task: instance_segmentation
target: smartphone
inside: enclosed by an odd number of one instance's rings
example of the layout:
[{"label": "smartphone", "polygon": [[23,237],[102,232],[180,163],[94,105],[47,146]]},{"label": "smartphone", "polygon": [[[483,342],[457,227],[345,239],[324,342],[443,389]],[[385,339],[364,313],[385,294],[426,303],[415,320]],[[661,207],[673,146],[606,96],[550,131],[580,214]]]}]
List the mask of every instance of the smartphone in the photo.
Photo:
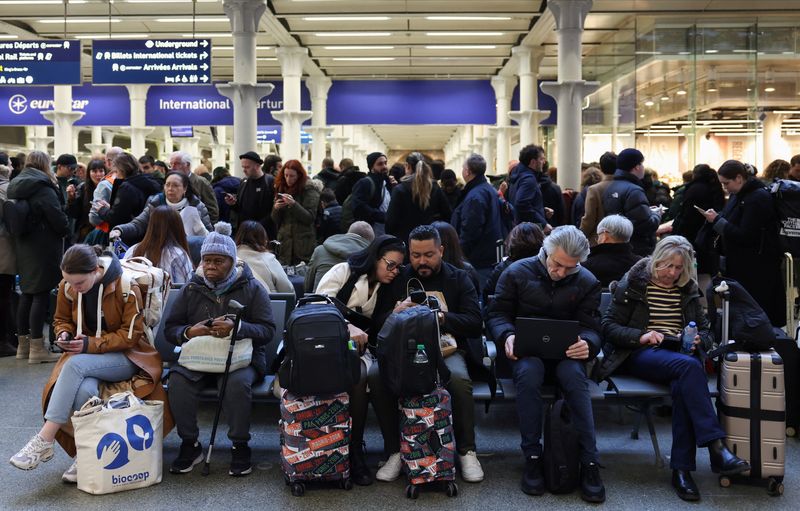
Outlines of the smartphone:
[{"label": "smartphone", "polygon": [[696,205],[693,205],[693,206],[699,213],[704,214],[705,214],[705,210],[701,208]]},{"label": "smartphone", "polygon": [[414,290],[410,292],[409,296],[412,302],[418,304],[424,304],[427,299],[427,294],[422,290]]}]

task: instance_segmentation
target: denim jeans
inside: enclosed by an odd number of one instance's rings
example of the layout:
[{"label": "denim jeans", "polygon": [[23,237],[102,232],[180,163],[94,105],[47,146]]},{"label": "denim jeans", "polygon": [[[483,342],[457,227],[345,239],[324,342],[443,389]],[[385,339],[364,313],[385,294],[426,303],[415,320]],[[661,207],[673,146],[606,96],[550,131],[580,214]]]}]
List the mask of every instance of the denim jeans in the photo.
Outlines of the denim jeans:
[{"label": "denim jeans", "polygon": [[110,382],[126,381],[133,377],[138,371],[138,367],[134,364],[121,352],[100,354],[72,354],[64,364],[52,391],[44,419],[60,424],[67,423],[72,411],[78,410],[89,398],[99,395],[99,385],[101,381]]},{"label": "denim jeans", "polygon": [[670,465],[672,469],[691,471],[696,470],[696,446],[704,446],[717,439],[725,438],[726,434],[719,423],[708,389],[707,380],[701,363],[697,358],[668,350],[649,348],[640,348],[628,357],[623,367],[629,374],[648,381],[670,385],[673,404],[672,419],[672,432],[673,436]]},{"label": "denim jeans", "polygon": [[581,462],[585,464],[598,461],[592,406],[584,362],[570,359],[558,361],[544,361],[536,357],[526,357],[512,362],[513,378],[517,393],[516,405],[518,412],[521,437],[521,448],[526,458],[534,456],[539,457],[543,454],[541,441],[543,421],[543,411],[544,403],[541,396],[541,388],[544,382],[546,369],[554,370],[557,382],[572,413],[574,427],[578,433],[581,450]]}]

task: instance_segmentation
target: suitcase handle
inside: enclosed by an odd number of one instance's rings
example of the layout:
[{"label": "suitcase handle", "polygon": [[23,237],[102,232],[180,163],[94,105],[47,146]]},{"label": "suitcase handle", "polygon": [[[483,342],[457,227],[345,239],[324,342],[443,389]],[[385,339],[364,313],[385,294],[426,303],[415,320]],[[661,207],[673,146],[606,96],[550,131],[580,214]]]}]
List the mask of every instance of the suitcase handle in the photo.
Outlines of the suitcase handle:
[{"label": "suitcase handle", "polygon": [[314,303],[321,302],[329,304],[333,304],[332,300],[326,295],[320,294],[312,294],[300,298],[297,302],[297,306],[302,306],[310,303]]}]

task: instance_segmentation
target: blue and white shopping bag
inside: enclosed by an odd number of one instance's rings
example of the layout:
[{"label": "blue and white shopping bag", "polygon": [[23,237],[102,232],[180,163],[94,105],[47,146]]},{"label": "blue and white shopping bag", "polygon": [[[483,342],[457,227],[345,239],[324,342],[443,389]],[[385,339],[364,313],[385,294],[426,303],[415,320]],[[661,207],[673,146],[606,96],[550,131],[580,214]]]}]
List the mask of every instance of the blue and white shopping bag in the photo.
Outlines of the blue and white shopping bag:
[{"label": "blue and white shopping bag", "polygon": [[93,398],[72,416],[77,452],[78,479],[77,484],[80,490],[93,494],[104,494],[145,487],[160,483],[162,476],[163,401],[143,401],[129,391],[111,396],[106,402]]}]

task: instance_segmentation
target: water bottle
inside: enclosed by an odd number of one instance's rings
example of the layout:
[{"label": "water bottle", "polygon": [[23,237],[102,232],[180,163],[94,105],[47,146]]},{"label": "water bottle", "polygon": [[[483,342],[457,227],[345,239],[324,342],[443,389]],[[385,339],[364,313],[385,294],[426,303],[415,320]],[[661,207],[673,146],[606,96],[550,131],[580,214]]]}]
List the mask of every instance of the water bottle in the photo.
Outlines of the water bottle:
[{"label": "water bottle", "polygon": [[417,350],[413,360],[413,364],[427,364],[429,361],[428,357],[426,353],[424,344],[417,344]]},{"label": "water bottle", "polygon": [[698,332],[695,321],[690,321],[688,325],[684,329],[682,337],[682,347],[681,352],[685,354],[691,354],[695,338]]},{"label": "water bottle", "polygon": [[357,349],[357,344],[355,340],[351,338],[348,342],[348,349],[352,351],[356,351]]}]

